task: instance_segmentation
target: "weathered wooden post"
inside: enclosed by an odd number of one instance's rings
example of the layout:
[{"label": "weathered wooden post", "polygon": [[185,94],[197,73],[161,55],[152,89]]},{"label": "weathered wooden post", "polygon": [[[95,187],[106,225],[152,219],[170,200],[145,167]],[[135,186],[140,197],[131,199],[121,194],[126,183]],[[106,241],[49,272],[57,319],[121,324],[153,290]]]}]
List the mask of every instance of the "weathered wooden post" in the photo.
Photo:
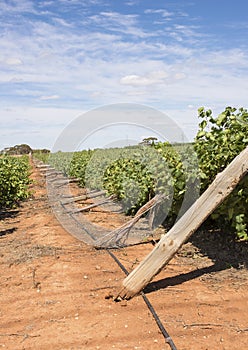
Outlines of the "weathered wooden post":
[{"label": "weathered wooden post", "polygon": [[248,146],[227,166],[225,170],[217,175],[215,179],[209,187],[176,223],[168,233],[162,237],[158,244],[136,268],[124,279],[122,287],[116,298],[129,299],[137,294],[151,281],[153,277],[159,273],[164,266],[168,263],[183,244],[218,206],[232,191],[242,178],[248,171]]}]

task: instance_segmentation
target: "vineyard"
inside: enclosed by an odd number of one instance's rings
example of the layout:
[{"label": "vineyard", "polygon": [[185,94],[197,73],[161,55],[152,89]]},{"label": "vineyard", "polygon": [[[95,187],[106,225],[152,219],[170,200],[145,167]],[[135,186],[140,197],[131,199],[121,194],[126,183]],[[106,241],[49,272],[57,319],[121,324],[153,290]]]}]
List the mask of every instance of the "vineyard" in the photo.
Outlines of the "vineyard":
[{"label": "vineyard", "polygon": [[[165,201],[157,213],[158,222],[172,225],[177,217],[185,212],[192,203],[210,184],[218,173],[224,169],[248,144],[248,113],[246,109],[238,109],[228,107],[219,116],[213,117],[211,110],[199,109],[199,129],[193,144],[173,145],[166,142],[155,142],[122,148],[100,149],[67,153],[66,152],[48,153],[37,152],[33,155],[44,162],[48,162],[66,176],[78,178],[80,187],[91,189],[105,190],[108,195],[113,195],[121,203],[126,214],[133,215],[148,201],[160,192],[164,195]],[[20,201],[28,197],[29,171],[28,156],[17,157],[3,156],[0,159],[0,183],[1,189],[0,208],[14,207]],[[234,233],[239,240],[248,240],[247,228],[248,222],[248,177],[246,176],[229,197],[225,201],[211,216],[210,220],[217,225]]]},{"label": "vineyard", "polygon": [[[247,295],[247,232],[248,216],[247,201],[248,181],[246,176],[206,223],[177,252],[172,259],[148,285],[140,295],[130,300],[114,300],[126,275],[133,271],[148,254],[159,245],[158,241],[168,236],[167,231],[175,222],[212,182],[215,178],[248,144],[248,115],[246,111],[227,108],[222,114],[215,118],[209,110],[199,109],[200,126],[193,144],[170,144],[166,142],[155,142],[122,148],[97,149],[72,152],[33,152],[33,159],[26,156],[0,156],[0,263],[2,267],[0,300],[2,307],[0,314],[1,329],[0,346],[7,349],[23,348],[42,349],[127,349],[169,349],[173,342],[182,350],[226,349],[245,348],[247,343],[247,311],[244,306]],[[165,199],[161,207],[156,208],[157,225],[164,224],[160,232],[139,244],[124,246],[120,249],[93,249],[94,245],[69,234],[64,223],[73,220],[74,225],[83,235],[84,227],[75,224],[84,223],[84,217],[105,234],[105,229],[115,233],[136,217],[139,210],[160,194]],[[122,205],[122,211],[106,210],[99,203],[110,198]],[[164,324],[170,335],[165,335]],[[64,217],[59,221],[59,213]],[[54,195],[50,198],[49,191]]]},{"label": "vineyard", "polygon": [[[141,145],[123,148],[101,149],[69,153],[60,152],[51,154],[40,154],[36,156],[41,160],[51,164],[65,175],[78,178],[80,182],[80,186],[92,189],[106,190],[109,195],[114,195],[122,204],[126,214],[135,214],[139,208],[158,193],[163,193],[166,199],[160,210],[166,217],[166,223],[171,225],[179,215],[183,214],[197,197],[208,187],[218,173],[224,169],[248,144],[248,112],[244,109],[237,110],[228,106],[225,111],[214,119],[211,110],[199,109],[200,125],[194,144],[172,145],[166,142],[151,143],[147,146]],[[211,216],[211,220],[221,227],[235,233],[239,240],[248,240],[247,230],[248,218],[248,177],[246,176],[234,191],[225,201]]]}]

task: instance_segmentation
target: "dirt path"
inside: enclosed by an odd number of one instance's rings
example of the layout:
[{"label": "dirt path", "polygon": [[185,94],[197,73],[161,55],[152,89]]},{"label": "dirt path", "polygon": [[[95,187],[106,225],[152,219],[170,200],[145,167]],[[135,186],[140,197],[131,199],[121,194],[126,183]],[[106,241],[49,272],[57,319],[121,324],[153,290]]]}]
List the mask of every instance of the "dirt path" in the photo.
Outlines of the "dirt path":
[{"label": "dirt path", "polygon": [[[135,349],[170,350],[169,346],[164,340],[141,297],[136,297],[129,301],[115,302],[105,296],[116,293],[123,278],[124,274],[106,251],[96,250],[76,240],[63,229],[53,215],[47,199],[44,180],[38,170],[34,170],[32,176],[35,181],[33,186],[34,196],[18,210],[3,214],[0,223],[0,349],[21,350],[33,350],[120,349]],[[231,260],[219,258],[215,263],[210,259],[217,255],[220,250],[213,241],[205,246],[205,251],[195,244],[202,243],[202,236],[196,236],[192,242],[187,244],[148,288],[147,295],[155,308],[165,327],[170,334],[179,350],[223,350],[246,349],[248,341],[248,271],[242,268],[242,258],[238,269],[227,265]],[[116,254],[127,269],[131,270],[152,248],[152,243],[119,250]],[[211,252],[206,257],[206,251]]]}]

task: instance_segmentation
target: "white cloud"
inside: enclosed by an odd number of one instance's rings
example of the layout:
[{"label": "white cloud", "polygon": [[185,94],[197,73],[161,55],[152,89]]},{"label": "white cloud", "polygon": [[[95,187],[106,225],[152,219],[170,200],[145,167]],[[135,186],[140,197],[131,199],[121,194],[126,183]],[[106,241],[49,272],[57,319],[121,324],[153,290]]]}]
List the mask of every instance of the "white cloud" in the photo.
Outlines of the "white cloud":
[{"label": "white cloud", "polygon": [[155,83],[153,79],[149,79],[148,77],[135,75],[129,75],[122,78],[121,77],[120,83],[124,85],[140,86],[144,86],[153,84]]},{"label": "white cloud", "polygon": [[22,60],[18,58],[14,57],[10,57],[6,59],[5,59],[4,63],[11,66],[17,66],[23,64]]},{"label": "white cloud", "polygon": [[211,64],[220,67],[226,67],[231,66],[236,69],[244,68],[248,69],[248,52],[240,48],[232,48],[234,49],[224,50],[214,50],[211,52],[209,52],[209,57],[211,60]]},{"label": "white cloud", "polygon": [[181,72],[176,73],[174,75],[174,79],[177,80],[185,79],[186,78],[186,74]]},{"label": "white cloud", "polygon": [[140,1],[138,0],[131,0],[126,2],[125,1],[125,5],[130,6],[134,6],[138,4],[139,4]]},{"label": "white cloud", "polygon": [[41,95],[40,100],[51,100],[58,99],[61,97],[58,95],[52,95],[48,96],[42,96]]},{"label": "white cloud", "polygon": [[6,13],[12,13],[16,12],[17,13],[22,12],[20,13],[27,12],[35,13],[35,12],[33,4],[33,1],[29,0],[21,0],[23,1],[16,0],[12,0],[11,2],[3,0],[4,1],[1,1],[0,13],[4,13],[2,14],[6,15]]},{"label": "white cloud", "polygon": [[153,36],[153,33],[146,31],[140,27],[138,21],[139,15],[135,14],[123,14],[116,12],[112,12],[100,12],[100,14],[94,15],[89,18],[92,22],[102,27],[106,30],[113,32],[122,33],[126,35],[130,35],[141,38],[145,38]]},{"label": "white cloud", "polygon": [[54,23],[55,22],[62,26],[71,28],[74,27],[73,23],[71,23],[61,18],[55,17],[53,19]]},{"label": "white cloud", "polygon": [[175,73],[171,72],[167,72],[162,70],[157,70],[159,71],[153,71],[147,74],[142,76],[133,74],[134,75],[129,75],[125,76],[120,79],[120,84],[124,85],[137,86],[141,86],[139,87],[145,86],[163,84],[170,84],[174,82],[176,80],[184,79],[186,77],[184,73],[179,72]]},{"label": "white cloud", "polygon": [[147,9],[143,12],[146,14],[160,14],[161,16],[167,18],[165,17],[170,17],[174,15],[174,13],[169,11],[165,9]]}]

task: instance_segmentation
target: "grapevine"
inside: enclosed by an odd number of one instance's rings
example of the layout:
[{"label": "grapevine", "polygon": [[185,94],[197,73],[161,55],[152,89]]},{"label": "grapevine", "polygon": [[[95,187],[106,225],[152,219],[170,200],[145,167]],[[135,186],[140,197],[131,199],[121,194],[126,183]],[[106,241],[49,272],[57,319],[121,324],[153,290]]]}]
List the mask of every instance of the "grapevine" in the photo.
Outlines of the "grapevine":
[{"label": "grapevine", "polygon": [[28,158],[27,156],[17,157],[8,156],[0,157],[0,209],[11,208],[15,206],[22,200],[26,199],[30,195],[29,188],[30,181],[29,176],[30,168]]},{"label": "grapevine", "polygon": [[[195,148],[198,156],[199,164],[201,171],[201,190],[204,191],[214,179],[216,175],[224,169],[248,144],[248,113],[246,109],[241,108],[238,110],[228,106],[224,111],[216,117],[212,116],[212,111],[201,108],[198,110],[201,121],[199,125],[199,130],[195,140]],[[247,226],[248,224],[248,177],[246,176],[239,184],[223,203],[212,215],[211,218],[222,226],[231,227],[236,233],[239,239],[244,240],[248,240]]]}]

